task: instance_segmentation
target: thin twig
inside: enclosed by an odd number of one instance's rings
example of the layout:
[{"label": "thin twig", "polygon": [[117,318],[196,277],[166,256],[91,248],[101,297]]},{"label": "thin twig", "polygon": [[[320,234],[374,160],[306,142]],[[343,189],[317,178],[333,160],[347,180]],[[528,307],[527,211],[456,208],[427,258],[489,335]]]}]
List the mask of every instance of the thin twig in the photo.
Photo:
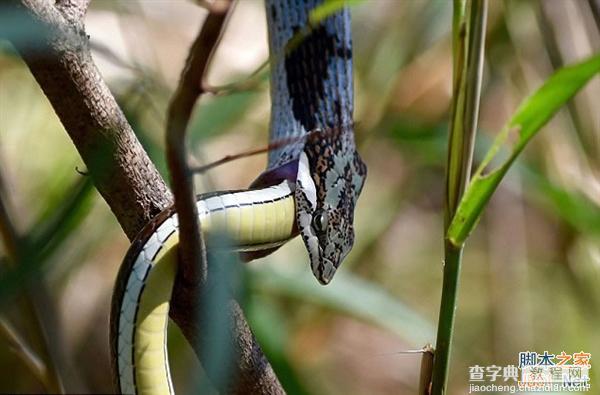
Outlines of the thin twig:
[{"label": "thin twig", "polygon": [[13,327],[4,317],[0,317],[0,335],[6,339],[11,349],[15,354],[27,367],[32,374],[43,384],[46,389],[50,389],[53,385],[49,380],[49,375],[45,364],[40,358],[29,346],[24,339],[21,338]]},{"label": "thin twig", "polygon": [[222,158],[204,165],[194,167],[190,168],[191,173],[196,174],[205,172],[211,169],[232,161],[268,152],[304,140],[317,133],[323,134],[321,137],[325,137],[329,135],[333,135],[346,128],[345,126],[340,128],[329,128],[324,131],[321,129],[315,129],[304,135],[281,139],[273,142],[264,147],[254,149],[236,154],[228,155]]},{"label": "thin twig", "polygon": [[262,63],[249,75],[241,80],[219,86],[213,86],[207,83],[203,83],[203,89],[206,93],[210,93],[216,96],[219,96],[237,92],[247,91],[255,89],[261,81],[262,72],[267,70],[270,63],[269,59],[268,59]]},{"label": "thin twig", "polygon": [[186,133],[189,120],[196,101],[203,93],[202,84],[211,56],[217,45],[231,8],[231,2],[227,0],[224,6],[219,8],[219,12],[211,12],[207,17],[198,36],[192,46],[177,89],[174,94],[168,110],[166,142],[166,155],[172,181],[176,210],[178,214],[180,231],[179,254],[183,279],[190,284],[203,284],[206,278],[206,253],[200,233],[193,182],[187,161],[187,154]]},{"label": "thin twig", "polygon": [[268,152],[273,149],[269,144],[269,146],[246,151],[241,153],[229,155],[217,160],[204,165],[193,167],[190,168],[190,172],[194,174],[200,174],[214,168],[233,161],[236,160],[256,155]]}]

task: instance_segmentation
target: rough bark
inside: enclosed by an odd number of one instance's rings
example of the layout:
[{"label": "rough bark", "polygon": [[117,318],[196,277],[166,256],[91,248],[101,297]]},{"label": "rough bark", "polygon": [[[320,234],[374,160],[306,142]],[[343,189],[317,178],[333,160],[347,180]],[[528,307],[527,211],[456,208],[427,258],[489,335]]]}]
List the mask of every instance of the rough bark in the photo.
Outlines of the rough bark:
[{"label": "rough bark", "polygon": [[[243,311],[235,300],[229,300],[229,320],[231,324],[227,336],[231,341],[228,347],[236,358],[232,380],[228,384],[227,393],[237,395],[280,395],[285,393],[278,379],[247,324]],[[186,338],[195,350],[196,355],[200,356],[200,362],[205,366],[202,356],[202,348],[206,341],[212,341],[204,336],[203,323],[196,318],[203,316],[202,291],[198,288],[182,287],[180,282],[180,290],[173,295],[173,302],[170,313],[172,319],[177,322]]]},{"label": "rough bark", "polygon": [[22,0],[23,7],[14,7],[14,19],[21,29],[12,34],[27,33],[26,40],[23,36],[13,37],[12,41],[50,102],[89,170],[98,190],[110,207],[129,239],[133,238],[151,218],[172,203],[172,196],[163,180],[141,145],[92,60],[88,39],[81,24],[71,21],[72,12],[68,18],[47,1]]},{"label": "rough bark", "polygon": [[[48,0],[10,0],[2,4],[3,12],[11,12],[11,26],[0,26],[0,35],[11,40],[44,92],[85,163],[97,189],[108,204],[130,241],[158,213],[172,204],[173,198],[167,186],[144,150],[104,81],[92,59],[82,19],[89,0],[60,0],[54,5]],[[252,334],[237,303],[233,300],[230,304],[230,314],[232,319],[231,338],[238,357],[236,361],[237,379],[229,392],[237,394],[280,394],[285,393]],[[195,319],[200,291],[197,287],[182,283],[178,277],[170,316],[178,325],[199,356],[203,333],[202,326]]]}]

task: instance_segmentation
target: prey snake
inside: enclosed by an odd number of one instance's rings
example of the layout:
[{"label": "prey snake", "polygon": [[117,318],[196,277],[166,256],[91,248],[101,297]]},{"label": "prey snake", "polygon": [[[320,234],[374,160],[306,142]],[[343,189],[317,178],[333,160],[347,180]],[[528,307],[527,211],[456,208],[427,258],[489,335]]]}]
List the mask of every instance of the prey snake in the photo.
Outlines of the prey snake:
[{"label": "prey snake", "polygon": [[[217,192],[198,196],[197,202],[199,218],[204,235],[218,230],[227,232],[233,241],[233,249],[258,256],[265,255],[299,234],[307,248],[311,270],[321,284],[329,283],[340,264],[352,248],[354,240],[353,218],[355,205],[366,177],[366,167],[356,150],[353,127],[353,93],[352,48],[349,10],[345,7],[315,23],[308,22],[310,14],[323,0],[266,0],[266,7],[271,65],[270,80],[272,107],[270,123],[270,142],[289,141],[269,151],[267,168],[247,190]],[[170,208],[161,213],[143,229],[133,242],[122,264],[114,291],[111,318],[111,349],[114,371],[120,393],[140,393],[173,394],[166,349],[166,329],[170,299],[175,278],[178,235],[178,221],[174,209]]]}]

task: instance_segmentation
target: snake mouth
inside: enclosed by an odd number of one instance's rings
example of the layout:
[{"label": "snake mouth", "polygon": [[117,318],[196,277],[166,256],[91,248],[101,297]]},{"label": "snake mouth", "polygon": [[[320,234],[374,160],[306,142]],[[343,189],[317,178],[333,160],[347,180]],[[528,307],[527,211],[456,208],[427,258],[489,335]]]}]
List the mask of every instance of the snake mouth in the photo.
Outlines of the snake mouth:
[{"label": "snake mouth", "polygon": [[333,263],[333,262],[326,258],[322,258],[321,262],[314,274],[317,279],[322,285],[326,285],[330,283],[334,276],[336,272],[336,268]]}]

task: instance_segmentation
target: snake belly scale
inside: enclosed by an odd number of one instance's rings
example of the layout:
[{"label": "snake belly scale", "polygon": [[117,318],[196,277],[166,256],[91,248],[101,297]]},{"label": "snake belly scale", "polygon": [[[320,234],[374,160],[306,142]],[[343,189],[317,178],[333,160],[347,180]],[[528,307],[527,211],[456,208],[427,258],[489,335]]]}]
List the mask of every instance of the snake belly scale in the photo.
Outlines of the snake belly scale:
[{"label": "snake belly scale", "polygon": [[[264,256],[300,233],[307,249],[312,272],[320,283],[327,284],[352,247],[354,239],[353,219],[355,206],[366,176],[366,167],[355,149],[352,116],[353,109],[352,52],[349,9],[343,8],[314,25],[309,23],[310,11],[323,2],[319,0],[266,0],[266,6],[271,64],[270,76],[272,105],[269,142],[291,141],[269,152],[268,167],[247,190],[215,192],[198,196],[197,206],[203,234],[226,231],[232,242],[232,250],[242,252],[249,258]],[[113,295],[110,338],[113,368],[119,392],[142,394],[174,394],[169,370],[166,336],[170,300],[176,273],[178,234],[178,221],[174,208],[169,208],[152,220],[134,240],[121,266]],[[300,35],[301,39],[290,45]]]}]

